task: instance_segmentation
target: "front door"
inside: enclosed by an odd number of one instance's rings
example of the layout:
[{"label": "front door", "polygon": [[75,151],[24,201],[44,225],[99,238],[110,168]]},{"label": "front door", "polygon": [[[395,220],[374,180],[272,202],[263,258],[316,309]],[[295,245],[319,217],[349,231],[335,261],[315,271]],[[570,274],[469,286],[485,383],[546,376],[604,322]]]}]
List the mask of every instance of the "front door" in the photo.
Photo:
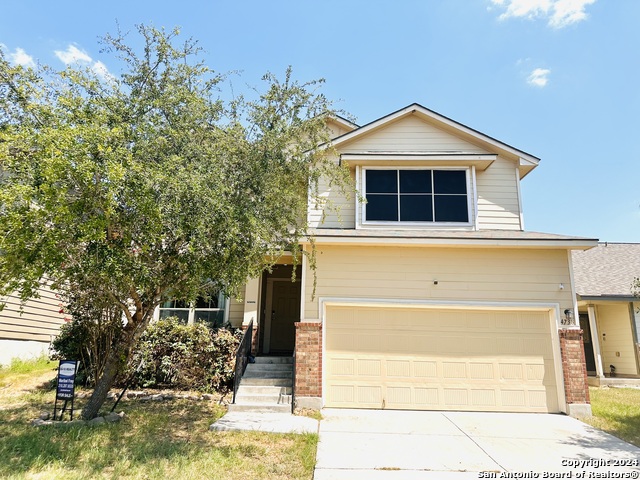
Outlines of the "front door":
[{"label": "front door", "polygon": [[595,359],[592,340],[589,321],[588,314],[579,314],[580,326],[583,331],[583,338],[585,357],[586,367],[588,374],[595,375],[596,373]]},{"label": "front door", "polygon": [[295,324],[300,318],[300,305],[301,285],[299,279],[293,283],[290,278],[269,278],[267,286],[266,325],[268,340],[265,344],[265,353],[293,353],[295,342]]}]

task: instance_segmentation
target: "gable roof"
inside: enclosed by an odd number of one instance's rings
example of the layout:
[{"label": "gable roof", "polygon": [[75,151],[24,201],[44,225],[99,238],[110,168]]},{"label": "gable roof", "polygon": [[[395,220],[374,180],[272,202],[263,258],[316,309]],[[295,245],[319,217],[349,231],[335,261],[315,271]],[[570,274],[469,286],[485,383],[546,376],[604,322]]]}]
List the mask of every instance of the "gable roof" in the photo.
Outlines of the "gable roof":
[{"label": "gable roof", "polygon": [[339,115],[335,114],[333,114],[330,118],[330,120],[346,129],[351,130],[351,131],[360,127],[360,126],[353,122]]},{"label": "gable roof", "polygon": [[337,148],[360,137],[368,134],[402,118],[411,115],[415,115],[434,126],[490,151],[496,152],[516,162],[520,169],[520,177],[523,177],[539,164],[540,159],[534,156],[489,136],[416,103],[410,105],[337,137],[332,140],[332,146]]},{"label": "gable roof", "polygon": [[576,291],[581,298],[596,297],[616,297],[630,300],[634,298],[631,292],[631,287],[635,277],[640,277],[640,243],[599,243],[596,247],[585,251],[572,251],[573,268]]}]

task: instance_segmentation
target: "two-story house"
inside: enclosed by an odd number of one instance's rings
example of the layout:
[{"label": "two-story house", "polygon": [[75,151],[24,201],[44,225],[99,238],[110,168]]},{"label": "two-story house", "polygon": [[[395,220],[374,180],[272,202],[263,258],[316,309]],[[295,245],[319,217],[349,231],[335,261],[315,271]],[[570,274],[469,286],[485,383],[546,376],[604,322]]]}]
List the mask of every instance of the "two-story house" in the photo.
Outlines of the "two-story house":
[{"label": "two-story house", "polygon": [[575,416],[590,414],[584,354],[571,265],[571,251],[592,248],[598,241],[524,230],[520,181],[538,165],[540,159],[414,103],[361,127],[339,118],[330,121],[337,163],[347,164],[361,197],[347,198],[329,185],[321,186],[325,198],[340,209],[337,213],[315,204],[309,205],[309,220],[315,233],[302,248],[315,251],[315,271],[304,257],[295,282],[291,281],[291,258],[284,258],[276,269],[248,282],[242,303],[229,301],[226,314],[233,325],[256,320],[255,351],[259,355],[295,352],[294,394],[296,406],[310,407],[527,412],[565,412]]}]

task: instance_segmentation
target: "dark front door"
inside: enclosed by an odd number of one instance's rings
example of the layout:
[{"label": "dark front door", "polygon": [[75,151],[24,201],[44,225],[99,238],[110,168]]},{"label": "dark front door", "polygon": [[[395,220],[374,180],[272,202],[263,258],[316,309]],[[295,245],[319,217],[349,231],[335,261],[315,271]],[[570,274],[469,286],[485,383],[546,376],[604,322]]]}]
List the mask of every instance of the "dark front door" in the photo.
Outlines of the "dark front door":
[{"label": "dark front door", "polygon": [[271,311],[266,314],[270,319],[269,353],[288,353],[293,352],[295,341],[295,322],[300,321],[300,304],[301,286],[300,281],[293,282],[289,279],[270,279],[271,284]]},{"label": "dark front door", "polygon": [[580,326],[583,331],[583,338],[585,357],[586,367],[588,374],[596,375],[596,370],[594,352],[591,334],[590,327],[589,319],[587,314],[579,314]]}]

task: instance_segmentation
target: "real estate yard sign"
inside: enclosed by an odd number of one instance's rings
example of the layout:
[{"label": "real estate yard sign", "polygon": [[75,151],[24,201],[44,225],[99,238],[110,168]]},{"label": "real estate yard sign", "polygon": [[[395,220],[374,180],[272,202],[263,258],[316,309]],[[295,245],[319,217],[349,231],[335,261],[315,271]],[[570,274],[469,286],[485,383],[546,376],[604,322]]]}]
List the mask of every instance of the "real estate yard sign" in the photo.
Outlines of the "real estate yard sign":
[{"label": "real estate yard sign", "polygon": [[69,400],[71,401],[70,417],[73,421],[73,409],[75,385],[75,379],[77,367],[77,360],[61,360],[59,365],[58,372],[56,396],[54,407],[54,412],[53,417],[56,421],[57,405],[58,400],[63,400],[64,402],[60,415],[60,420],[61,420]]}]

